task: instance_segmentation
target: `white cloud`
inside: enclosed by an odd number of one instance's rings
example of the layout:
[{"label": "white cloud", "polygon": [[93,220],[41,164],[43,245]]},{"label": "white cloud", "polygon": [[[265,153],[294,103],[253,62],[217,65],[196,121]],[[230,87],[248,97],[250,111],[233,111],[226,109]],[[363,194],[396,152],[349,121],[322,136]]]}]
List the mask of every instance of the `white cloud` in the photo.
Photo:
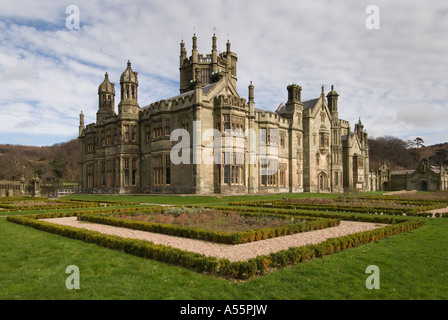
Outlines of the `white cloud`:
[{"label": "white cloud", "polygon": [[223,49],[228,38],[238,57],[238,89],[241,97],[247,97],[247,86],[253,80],[257,107],[273,110],[287,98],[286,87],[291,82],[301,83],[303,99],[317,98],[324,84],[327,91],[333,83],[340,96],[340,116],[354,123],[360,116],[370,136],[389,135],[408,136],[426,134],[425,141],[448,142],[448,133],[444,124],[448,78],[445,68],[448,63],[448,45],[447,41],[448,19],[444,1],[418,2],[377,0],[376,5],[380,8],[381,30],[366,30],[365,25],[367,1],[235,1],[117,1],[111,2],[78,0],[75,5],[80,8],[81,30],[65,29],[65,4],[56,1],[4,0],[0,3],[0,97],[0,108],[12,111],[8,117],[0,119],[0,132],[28,134],[39,132],[59,133],[62,141],[76,133],[79,111],[84,110],[87,122],[94,121],[97,105],[97,89],[106,71],[119,88],[119,77],[130,58],[134,70],[139,72],[139,101],[142,106],[177,94],[179,43],[183,39],[190,54],[193,31],[197,34],[200,53],[210,53],[212,32],[218,36],[218,48]]}]

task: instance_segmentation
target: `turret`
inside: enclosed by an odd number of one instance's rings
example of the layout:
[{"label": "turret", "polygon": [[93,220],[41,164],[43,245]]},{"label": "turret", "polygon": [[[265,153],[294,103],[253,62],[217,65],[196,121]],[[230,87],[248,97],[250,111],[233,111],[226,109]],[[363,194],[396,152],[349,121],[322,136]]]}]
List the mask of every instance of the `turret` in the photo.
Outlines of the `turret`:
[{"label": "turret", "polygon": [[81,136],[84,129],[85,128],[84,123],[84,116],[82,110],[79,116],[80,117],[79,132],[79,136]]},{"label": "turret", "polygon": [[218,67],[217,65],[218,61],[218,57],[216,41],[217,39],[215,35],[216,34],[213,34],[212,41],[212,73],[216,72],[218,71]]},{"label": "turret", "polygon": [[248,97],[249,115],[252,117],[256,116],[255,115],[255,109],[254,92],[254,86],[251,81],[249,86],[248,87]]},{"label": "turret", "polygon": [[338,94],[334,89],[334,85],[331,86],[331,90],[327,95],[327,104],[332,115],[338,113]]},{"label": "turret", "polygon": [[114,84],[110,82],[108,77],[108,73],[106,71],[105,76],[103,81],[98,88],[99,106],[97,114],[97,121],[103,121],[107,118],[115,114],[114,107],[114,103],[115,91]]},{"label": "turret", "polygon": [[301,92],[302,88],[301,86],[294,83],[294,84],[289,85],[287,86],[288,96],[288,100],[286,103],[286,117],[291,118],[297,115],[298,111],[300,114],[303,110],[303,104],[301,100]]},{"label": "turret", "polygon": [[122,117],[126,114],[132,118],[138,117],[139,106],[137,101],[138,97],[138,83],[137,72],[134,72],[131,67],[131,63],[128,59],[127,67],[126,70],[122,73],[120,78],[121,96],[121,100],[118,106],[119,112],[119,116]]}]

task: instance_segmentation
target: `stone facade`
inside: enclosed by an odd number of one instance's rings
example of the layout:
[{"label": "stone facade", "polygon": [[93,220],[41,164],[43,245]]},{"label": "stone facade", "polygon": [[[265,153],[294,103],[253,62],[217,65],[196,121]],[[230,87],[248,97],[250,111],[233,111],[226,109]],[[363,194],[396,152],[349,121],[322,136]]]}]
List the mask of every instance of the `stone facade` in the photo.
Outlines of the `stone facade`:
[{"label": "stone facade", "polygon": [[374,191],[394,191],[405,190],[409,191],[413,190],[424,191],[431,191],[448,190],[448,168],[445,164],[438,167],[431,166],[426,160],[423,160],[415,170],[391,170],[390,166],[386,164],[381,165],[379,169],[371,174],[372,179],[371,190]]},{"label": "stone facade", "polygon": [[40,180],[37,176],[27,181],[23,176],[20,181],[14,180],[0,180],[0,197],[11,197],[32,196],[39,197],[41,194],[41,187]]},{"label": "stone facade", "polygon": [[360,120],[351,132],[350,123],[338,117],[338,94],[333,87],[325,96],[324,87],[316,99],[302,101],[301,96],[302,87],[296,84],[287,85],[287,102],[280,104],[275,112],[255,108],[254,86],[249,83],[247,100],[239,95],[236,88],[237,74],[237,54],[231,51],[231,44],[227,42],[226,51],[218,54],[216,47],[216,36],[212,37],[212,49],[210,54],[199,54],[197,50],[197,39],[194,35],[192,53],[188,58],[183,40],[180,45],[180,94],[142,107],[138,103],[138,78],[129,61],[120,78],[120,100],[117,114],[115,110],[115,85],[108,80],[108,73],[98,89],[99,101],[96,123],[84,126],[84,116],[81,111],[79,131],[80,153],[79,191],[86,193],[128,193],[227,194],[301,192],[339,192],[370,189],[367,135]]}]

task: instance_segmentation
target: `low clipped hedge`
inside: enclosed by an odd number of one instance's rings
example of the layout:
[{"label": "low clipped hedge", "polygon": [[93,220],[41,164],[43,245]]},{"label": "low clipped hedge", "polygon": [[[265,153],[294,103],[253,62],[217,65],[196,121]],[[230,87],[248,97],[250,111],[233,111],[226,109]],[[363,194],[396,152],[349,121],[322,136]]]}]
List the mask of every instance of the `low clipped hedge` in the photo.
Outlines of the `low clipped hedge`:
[{"label": "low clipped hedge", "polygon": [[[400,217],[379,215],[352,215],[334,212],[322,211],[310,211],[300,210],[288,211],[282,208],[269,207],[269,211],[261,207],[243,207],[233,208],[229,207],[209,206],[200,206],[202,207],[225,211],[226,210],[236,210],[241,213],[248,214],[271,214],[288,215],[296,217],[311,218],[323,218],[344,220],[349,221],[368,222],[390,224],[394,224],[404,222],[408,220],[404,217]],[[192,205],[188,207],[200,207],[198,206]]]},{"label": "low clipped hedge", "polygon": [[[135,204],[123,202],[109,202],[77,200],[65,200],[61,201],[57,200],[50,200],[47,198],[18,198],[15,200],[0,202],[0,208],[5,209],[5,212],[30,211],[40,211],[45,210],[66,209],[87,208],[91,208],[102,207],[105,203],[106,206],[131,205],[135,205]],[[47,201],[54,202],[50,204],[27,206],[20,206],[13,203],[17,201]]]},{"label": "low clipped hedge", "polygon": [[128,253],[145,258],[152,259],[168,263],[179,265],[200,272],[216,273],[218,270],[218,259],[216,258],[185,251],[167,246],[155,244],[147,241],[134,239],[129,239],[111,235],[106,235],[99,232],[72,227],[58,225],[24,216],[8,216],[8,221],[35,228],[36,229],[95,244],[111,249],[119,250]]},{"label": "low clipped hedge", "polygon": [[[226,244],[241,244],[256,241],[303,232],[332,227],[339,225],[339,220],[335,219],[315,219],[301,223],[290,223],[279,227],[263,228],[238,232],[230,232],[216,231],[170,224],[157,223],[138,221],[128,219],[98,215],[79,215],[78,220],[91,222],[145,231],[160,233],[164,234]],[[268,216],[287,219],[291,219],[291,215],[271,215]]]},{"label": "low clipped hedge", "polygon": [[231,262],[227,261],[220,261],[220,266],[219,270],[221,275],[236,278],[248,279],[256,275],[263,275],[271,269],[277,269],[292,265],[308,260],[341,251],[341,250],[356,247],[368,243],[383,239],[387,237],[411,230],[426,225],[426,221],[409,221],[382,228],[329,239],[318,244],[307,245],[299,247],[294,247],[266,255],[261,255],[246,261]]},{"label": "low clipped hedge", "polygon": [[[339,204],[321,204],[299,203],[289,203],[281,201],[270,201],[262,200],[264,201],[242,202],[232,202],[228,205],[248,207],[263,207],[283,209],[309,210],[324,211],[330,211],[347,212],[371,214],[379,214],[381,213],[389,215],[400,215],[426,217],[430,215],[427,211],[446,207],[446,205],[442,203],[435,203],[431,205],[403,208],[381,207],[369,207]],[[440,214],[440,217],[448,217],[447,213],[443,214]]]},{"label": "low clipped hedge", "polygon": [[[220,259],[186,251],[163,245],[158,245],[148,241],[129,239],[73,227],[58,225],[38,220],[42,218],[59,217],[60,213],[52,214],[13,216],[8,216],[7,221],[20,224],[44,231],[102,246],[111,249],[118,250],[138,256],[181,266],[199,272],[203,272],[229,278],[248,279],[258,275],[263,275],[268,271],[299,263],[303,261],[308,260],[378,240],[426,225],[426,220],[407,220],[385,227],[330,239],[318,244],[295,247],[243,261],[232,262],[228,259]],[[79,212],[66,214],[63,216],[83,216]],[[388,220],[385,216],[383,220]]]}]

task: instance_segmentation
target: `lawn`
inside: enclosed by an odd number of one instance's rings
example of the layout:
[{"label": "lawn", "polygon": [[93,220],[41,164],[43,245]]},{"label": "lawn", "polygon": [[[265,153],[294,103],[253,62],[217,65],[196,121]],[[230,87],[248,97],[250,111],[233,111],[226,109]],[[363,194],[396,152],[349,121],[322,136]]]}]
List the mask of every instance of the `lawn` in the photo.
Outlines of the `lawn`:
[{"label": "lawn", "polygon": [[[8,222],[0,217],[0,299],[9,300],[66,299],[183,300],[235,300],[256,300],[260,299],[279,300],[314,299],[320,300],[393,299],[448,299],[448,237],[447,233],[448,219],[410,218],[428,220],[426,226],[378,241],[305,262],[244,281],[230,280],[223,278],[199,273],[180,267],[138,257],[84,242],[67,238]],[[118,200],[139,203],[182,203],[180,199],[189,199],[185,203],[226,203],[237,199],[254,201],[267,198],[262,196],[233,197],[126,196]],[[68,265],[78,265],[80,273],[80,290],[68,290],[65,285],[68,275],[65,271]],[[366,289],[366,268],[370,265],[376,265],[380,271],[380,289]],[[284,195],[272,195],[272,199],[281,199]]]}]

